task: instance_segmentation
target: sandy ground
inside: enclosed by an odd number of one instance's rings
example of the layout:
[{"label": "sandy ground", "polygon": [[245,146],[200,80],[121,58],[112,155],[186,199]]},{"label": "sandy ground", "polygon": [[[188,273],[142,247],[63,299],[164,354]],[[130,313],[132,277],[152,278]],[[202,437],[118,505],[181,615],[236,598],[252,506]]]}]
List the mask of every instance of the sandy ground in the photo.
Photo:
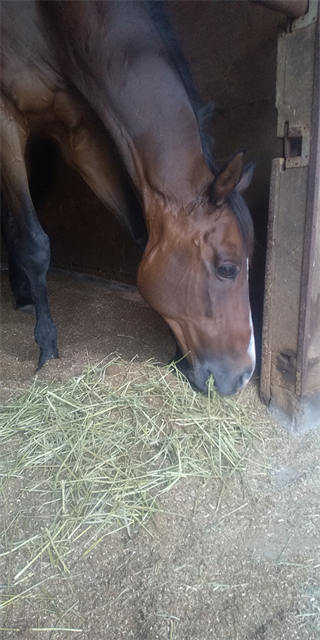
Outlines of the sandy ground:
[{"label": "sandy ground", "polygon": [[[161,510],[145,528],[136,529],[130,537],[123,531],[107,538],[87,557],[75,552],[71,565],[71,574],[49,579],[44,589],[6,609],[0,618],[1,638],[32,640],[36,639],[115,640],[315,640],[320,639],[320,446],[319,429],[302,436],[293,438],[266,416],[265,408],[259,403],[256,388],[257,380],[248,385],[247,395],[260,411],[255,433],[261,438],[244,467],[225,482],[213,481],[205,485],[196,480],[181,481],[161,500]],[[68,378],[80,372],[87,363],[97,362],[115,351],[128,360],[138,355],[141,360],[150,358],[167,363],[175,352],[173,342],[164,323],[141,300],[135,291],[113,292],[104,287],[78,281],[61,274],[50,274],[49,291],[52,313],[58,328],[60,360],[48,362],[38,376],[49,381]],[[2,273],[1,402],[33,382],[38,353],[33,337],[34,316],[14,311],[6,273]],[[13,518],[17,505],[17,495],[1,495],[2,506],[0,514],[2,533],[8,518]],[[2,556],[0,584],[6,589],[8,565]],[[52,627],[61,627],[63,631],[51,631]]]},{"label": "sandy ground", "polygon": [[[109,289],[102,281],[95,279],[96,285],[55,272],[50,274],[48,281],[48,288],[51,311],[58,330],[58,346],[60,358],[47,363],[38,374],[41,379],[57,380],[71,377],[82,371],[87,364],[98,362],[114,352],[129,360],[136,358],[142,361],[151,358],[159,362],[168,363],[174,354],[175,346],[165,323],[142,299],[134,287],[113,283]],[[0,402],[11,395],[13,388],[21,388],[33,381],[39,353],[33,338],[35,315],[15,311],[7,273],[2,271],[1,316],[1,375]],[[111,290],[118,287],[118,291]]]}]

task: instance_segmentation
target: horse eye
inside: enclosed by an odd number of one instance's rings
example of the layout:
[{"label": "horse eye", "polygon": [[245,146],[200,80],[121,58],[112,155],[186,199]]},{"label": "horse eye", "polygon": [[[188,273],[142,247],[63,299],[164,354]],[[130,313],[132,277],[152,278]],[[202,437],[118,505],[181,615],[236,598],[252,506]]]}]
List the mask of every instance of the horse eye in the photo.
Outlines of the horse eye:
[{"label": "horse eye", "polygon": [[233,280],[235,279],[238,273],[238,270],[236,266],[232,265],[222,265],[218,267],[217,268],[217,273],[220,279],[224,279]]}]

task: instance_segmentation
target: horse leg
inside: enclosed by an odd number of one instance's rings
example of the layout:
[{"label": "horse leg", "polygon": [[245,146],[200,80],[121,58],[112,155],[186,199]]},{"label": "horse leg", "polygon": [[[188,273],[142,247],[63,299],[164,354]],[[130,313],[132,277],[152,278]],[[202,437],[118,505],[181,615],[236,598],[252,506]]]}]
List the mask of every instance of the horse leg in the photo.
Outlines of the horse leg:
[{"label": "horse leg", "polygon": [[1,229],[7,251],[9,280],[11,289],[15,299],[15,308],[26,313],[32,313],[34,310],[34,306],[29,279],[19,263],[18,256],[18,245],[17,232],[13,217],[11,216],[3,194],[1,194]]},{"label": "horse leg", "polygon": [[[16,303],[15,308],[20,311],[30,313],[34,313],[34,304],[31,292],[30,283],[17,258],[18,253],[17,244],[17,231],[14,219],[11,215],[3,194],[1,194],[1,230],[7,252],[9,280],[11,289]],[[53,140],[48,139],[44,140],[40,139],[33,143],[29,151],[29,156],[34,155],[34,147],[36,146],[37,152],[41,159],[41,165],[38,160],[37,171],[33,172],[31,163],[31,175],[29,175],[29,186],[31,197],[36,210],[40,206],[49,188],[53,170],[55,165],[58,151],[56,145]],[[35,204],[35,197],[38,204]]]},{"label": "horse leg", "polygon": [[36,323],[34,333],[35,340],[40,348],[38,370],[48,360],[52,358],[58,358],[56,328],[51,316],[47,294],[46,277],[50,262],[50,250],[48,237],[43,231],[36,215],[30,195],[24,156],[28,134],[22,116],[10,105],[5,103],[1,115],[2,124],[1,167],[2,186],[7,206],[14,221],[15,232],[14,251],[16,260],[29,281],[36,312]]}]

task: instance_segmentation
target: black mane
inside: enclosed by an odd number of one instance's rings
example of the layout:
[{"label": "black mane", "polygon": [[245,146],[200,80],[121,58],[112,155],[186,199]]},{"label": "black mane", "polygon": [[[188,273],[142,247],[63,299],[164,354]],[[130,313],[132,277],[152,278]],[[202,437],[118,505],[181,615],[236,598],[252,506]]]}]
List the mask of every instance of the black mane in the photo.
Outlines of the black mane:
[{"label": "black mane", "polygon": [[244,247],[249,259],[251,259],[253,253],[255,236],[254,231],[254,227],[251,215],[247,205],[241,194],[235,189],[234,189],[228,197],[227,201],[231,208],[237,220],[239,227]]},{"label": "black mane", "polygon": [[164,41],[169,55],[174,66],[176,67],[189,98],[197,120],[204,158],[211,172],[215,175],[218,173],[212,154],[212,138],[207,134],[206,129],[214,113],[214,105],[211,103],[205,104],[202,99],[195,84],[187,61],[182,50],[181,45],[174,32],[172,24],[162,0],[145,0],[146,9],[152,21],[160,36]]},{"label": "black mane", "polygon": [[[145,0],[145,7],[152,21],[160,36],[164,40],[169,55],[173,64],[177,70],[188,95],[195,114],[198,126],[204,158],[208,167],[214,176],[218,175],[218,170],[212,154],[212,139],[207,133],[206,128],[212,118],[215,106],[211,103],[205,104],[202,99],[196,87],[187,61],[184,55],[179,42],[174,32],[169,16],[162,0]],[[250,213],[246,204],[240,193],[234,190],[227,199],[238,222],[245,250],[248,256],[252,255],[254,240],[254,231],[252,219]]]}]

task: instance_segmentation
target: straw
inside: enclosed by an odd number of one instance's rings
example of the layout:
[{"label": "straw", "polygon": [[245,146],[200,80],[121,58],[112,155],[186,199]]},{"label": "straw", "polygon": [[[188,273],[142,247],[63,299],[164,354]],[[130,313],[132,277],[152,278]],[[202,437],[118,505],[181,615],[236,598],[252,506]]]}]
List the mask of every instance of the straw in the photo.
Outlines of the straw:
[{"label": "straw", "polygon": [[49,563],[53,569],[67,575],[69,558],[75,547],[80,546],[83,554],[91,553],[106,536],[122,529],[130,536],[134,527],[146,523],[156,511],[161,494],[168,491],[183,478],[194,477],[207,481],[213,478],[220,478],[241,467],[244,457],[253,437],[254,411],[244,403],[241,394],[231,398],[220,398],[215,392],[211,382],[207,397],[196,393],[178,371],[156,366],[151,361],[144,364],[128,363],[117,357],[87,369],[80,377],[50,385],[37,380],[26,393],[0,409],[0,456],[1,494],[5,501],[10,490],[20,491],[19,513],[7,522],[2,534],[2,556],[10,556],[9,592],[2,606],[16,598],[9,594],[26,576],[32,575],[39,563]]}]

